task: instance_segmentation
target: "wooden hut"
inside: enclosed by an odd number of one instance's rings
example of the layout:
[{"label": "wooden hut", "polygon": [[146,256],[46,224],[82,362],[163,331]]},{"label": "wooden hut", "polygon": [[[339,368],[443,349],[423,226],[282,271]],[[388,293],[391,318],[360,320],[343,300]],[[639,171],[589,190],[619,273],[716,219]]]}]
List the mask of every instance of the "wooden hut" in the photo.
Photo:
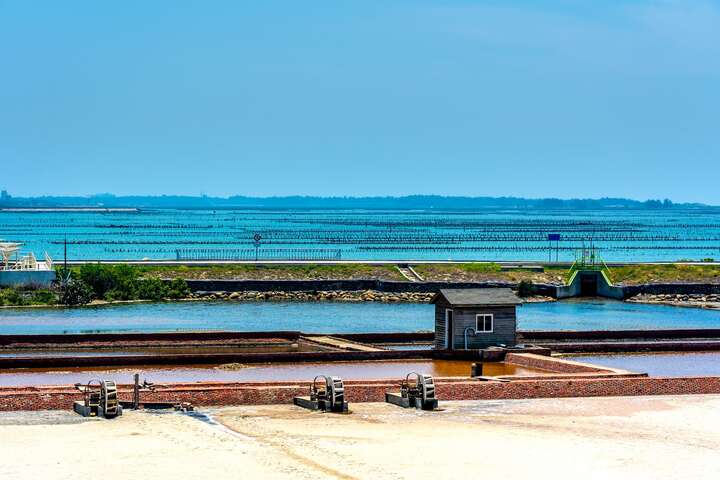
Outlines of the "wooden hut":
[{"label": "wooden hut", "polygon": [[431,302],[435,305],[435,348],[441,350],[480,349],[499,345],[514,346],[516,342],[516,307],[522,303],[519,298],[510,288],[482,288],[478,289],[441,289]]}]

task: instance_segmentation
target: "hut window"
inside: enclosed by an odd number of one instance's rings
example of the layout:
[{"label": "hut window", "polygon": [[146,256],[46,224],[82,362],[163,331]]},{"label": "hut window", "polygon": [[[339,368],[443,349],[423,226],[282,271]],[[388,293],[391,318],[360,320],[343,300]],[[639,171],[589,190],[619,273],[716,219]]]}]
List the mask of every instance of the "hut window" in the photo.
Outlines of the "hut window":
[{"label": "hut window", "polygon": [[476,333],[489,333],[493,332],[493,314],[476,314]]}]

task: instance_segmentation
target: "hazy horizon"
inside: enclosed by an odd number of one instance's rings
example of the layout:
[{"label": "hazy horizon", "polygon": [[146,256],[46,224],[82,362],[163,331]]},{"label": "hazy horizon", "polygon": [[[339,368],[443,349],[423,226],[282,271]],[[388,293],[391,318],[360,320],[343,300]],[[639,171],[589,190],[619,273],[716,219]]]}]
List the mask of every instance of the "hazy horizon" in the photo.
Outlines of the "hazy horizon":
[{"label": "hazy horizon", "polygon": [[237,207],[237,206],[277,208],[394,208],[402,209],[423,208],[525,208],[602,209],[615,207],[630,208],[718,207],[712,204],[675,202],[670,199],[591,198],[559,198],[555,197],[531,198],[512,196],[476,196],[430,195],[419,194],[399,196],[322,196],[300,195],[256,196],[236,195],[218,196],[152,195],[137,195],[125,196],[105,193],[83,196],[57,196],[53,195],[22,197],[15,196],[3,189],[0,201],[0,207],[62,207],[79,206],[180,208],[184,207],[193,208],[205,207],[210,208]]},{"label": "hazy horizon", "polygon": [[133,197],[146,198],[158,198],[177,197],[199,199],[207,198],[216,199],[229,199],[236,197],[261,200],[266,199],[308,198],[327,199],[398,199],[418,197],[434,197],[448,199],[460,198],[483,199],[516,199],[526,201],[556,200],[565,201],[591,201],[616,200],[638,202],[670,200],[674,204],[698,204],[708,206],[720,206],[720,200],[717,204],[701,201],[686,202],[660,195],[642,198],[629,196],[616,197],[612,196],[581,197],[553,196],[532,197],[519,195],[485,195],[480,193],[475,195],[465,195],[422,193],[411,193],[399,195],[387,194],[365,195],[316,195],[300,193],[277,194],[271,195],[250,195],[242,193],[232,193],[225,195],[209,195],[205,193],[194,194],[190,193],[165,193],[161,192],[153,193],[121,194],[110,192],[83,193],[73,194],[44,193],[35,195],[19,195],[0,185],[0,190],[5,191],[12,199],[23,198],[39,199],[44,198],[65,198],[94,199],[106,197],[113,198],[129,198]]}]

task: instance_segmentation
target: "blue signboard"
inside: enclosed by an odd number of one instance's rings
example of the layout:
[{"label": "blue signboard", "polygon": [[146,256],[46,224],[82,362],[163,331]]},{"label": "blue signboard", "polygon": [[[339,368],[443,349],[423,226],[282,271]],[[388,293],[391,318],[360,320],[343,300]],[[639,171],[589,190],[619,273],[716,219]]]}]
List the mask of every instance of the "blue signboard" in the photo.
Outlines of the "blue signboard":
[{"label": "blue signboard", "polygon": [[561,237],[561,235],[556,233],[551,233],[549,234],[548,235],[548,241],[560,241]]}]

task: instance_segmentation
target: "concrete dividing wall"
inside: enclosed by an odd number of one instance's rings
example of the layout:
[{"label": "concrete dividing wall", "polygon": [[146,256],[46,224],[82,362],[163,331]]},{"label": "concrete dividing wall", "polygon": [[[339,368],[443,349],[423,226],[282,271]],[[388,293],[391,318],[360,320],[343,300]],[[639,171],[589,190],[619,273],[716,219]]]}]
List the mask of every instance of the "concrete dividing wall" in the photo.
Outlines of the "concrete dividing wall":
[{"label": "concrete dividing wall", "polygon": [[521,340],[527,342],[543,342],[547,341],[566,342],[589,341],[623,340],[632,339],[650,340],[687,339],[720,339],[720,329],[661,329],[657,330],[599,330],[577,331],[518,331]]},{"label": "concrete dividing wall", "polygon": [[30,347],[34,344],[50,344],[61,345],[66,344],[70,345],[88,343],[107,343],[116,345],[131,344],[139,342],[181,342],[204,341],[219,341],[243,339],[268,338],[281,338],[289,340],[298,340],[302,333],[298,331],[235,332],[227,331],[208,332],[203,331],[195,332],[163,332],[141,333],[128,332],[118,333],[57,334],[18,334],[0,335],[0,346],[19,344]]},{"label": "concrete dividing wall", "polygon": [[589,364],[561,359],[543,355],[529,354],[508,353],[505,358],[506,363],[533,368],[537,368],[558,373],[586,373],[613,372],[617,370],[597,366]]},{"label": "concrete dividing wall", "polygon": [[125,367],[143,365],[183,365],[206,364],[245,363],[278,363],[352,361],[389,360],[432,358],[435,353],[431,350],[379,350],[375,351],[333,351],[270,353],[211,353],[150,355],[64,356],[15,357],[6,357],[0,358],[0,368],[56,368],[100,366],[107,367]]}]

